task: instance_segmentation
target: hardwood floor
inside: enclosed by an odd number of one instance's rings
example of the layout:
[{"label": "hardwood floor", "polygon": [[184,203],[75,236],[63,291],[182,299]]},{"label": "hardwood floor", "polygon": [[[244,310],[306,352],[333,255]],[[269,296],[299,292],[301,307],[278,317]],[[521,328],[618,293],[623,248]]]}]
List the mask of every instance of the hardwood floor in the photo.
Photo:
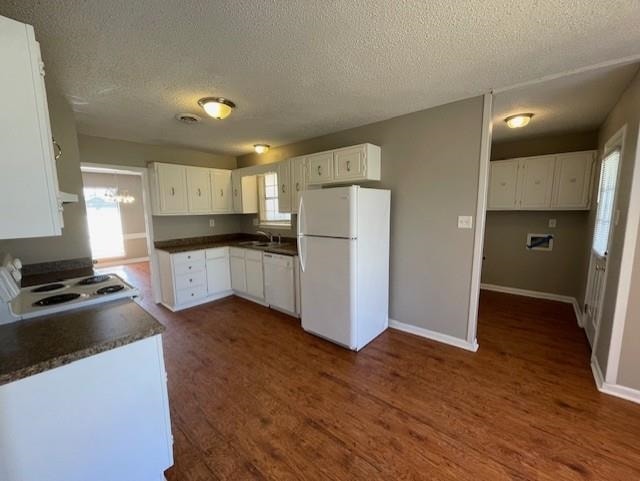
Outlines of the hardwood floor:
[{"label": "hardwood floor", "polygon": [[141,304],[168,327],[164,339],[174,438],[175,466],[166,473],[167,481],[270,479],[277,480],[536,480],[640,480],[640,406],[598,393],[589,368],[589,350],[582,330],[577,327],[570,305],[483,291],[480,305],[479,352],[471,353],[390,329],[357,355],[305,333],[297,320],[235,297],[174,314],[154,304],[148,286],[148,265],[142,264],[122,268],[120,272],[147,294]]}]

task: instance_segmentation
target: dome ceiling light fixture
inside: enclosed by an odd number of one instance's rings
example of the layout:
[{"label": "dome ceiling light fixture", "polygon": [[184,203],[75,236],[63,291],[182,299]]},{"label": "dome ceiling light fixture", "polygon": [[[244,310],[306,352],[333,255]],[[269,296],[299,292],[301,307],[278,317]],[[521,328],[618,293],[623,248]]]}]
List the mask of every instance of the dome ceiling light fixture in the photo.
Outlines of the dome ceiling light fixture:
[{"label": "dome ceiling light fixture", "polygon": [[265,153],[270,149],[270,145],[266,144],[254,144],[254,149],[257,154],[261,154]]},{"label": "dome ceiling light fixture", "polygon": [[534,114],[532,113],[521,113],[512,115],[505,118],[504,120],[509,128],[520,128],[528,125],[530,121]]},{"label": "dome ceiling light fixture", "polygon": [[226,119],[237,105],[228,99],[221,97],[206,97],[198,100],[198,103],[208,115],[218,120]]}]

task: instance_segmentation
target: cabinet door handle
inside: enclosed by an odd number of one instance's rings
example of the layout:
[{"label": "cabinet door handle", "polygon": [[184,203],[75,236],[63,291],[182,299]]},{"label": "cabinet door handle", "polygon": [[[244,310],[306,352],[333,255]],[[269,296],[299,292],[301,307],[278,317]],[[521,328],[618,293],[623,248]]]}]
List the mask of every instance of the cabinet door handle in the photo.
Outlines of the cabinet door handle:
[{"label": "cabinet door handle", "polygon": [[282,193],[286,193],[286,185],[284,184],[282,184]]},{"label": "cabinet door handle", "polygon": [[234,196],[237,196],[238,194],[238,190],[236,189],[238,188],[234,189]]},{"label": "cabinet door handle", "polygon": [[296,191],[299,192],[300,190],[300,183],[298,182],[296,182]]},{"label": "cabinet door handle", "polygon": [[201,189],[199,188],[198,187],[197,192],[198,196],[201,197]]},{"label": "cabinet door handle", "polygon": [[52,139],[53,144],[57,151],[54,156],[55,161],[56,160],[59,160],[62,156],[62,149],[61,147],[55,139],[53,136]]},{"label": "cabinet door handle", "polygon": [[171,187],[171,195],[173,196],[175,195],[175,191],[174,187]]},{"label": "cabinet door handle", "polygon": [[220,189],[220,197],[224,197],[224,194],[223,189]]},{"label": "cabinet door handle", "polygon": [[346,162],[346,169],[349,173],[351,170],[351,162],[352,161],[348,160]]},{"label": "cabinet door handle", "polygon": [[321,166],[318,166],[317,169],[318,175],[321,176],[322,174],[322,170]]}]

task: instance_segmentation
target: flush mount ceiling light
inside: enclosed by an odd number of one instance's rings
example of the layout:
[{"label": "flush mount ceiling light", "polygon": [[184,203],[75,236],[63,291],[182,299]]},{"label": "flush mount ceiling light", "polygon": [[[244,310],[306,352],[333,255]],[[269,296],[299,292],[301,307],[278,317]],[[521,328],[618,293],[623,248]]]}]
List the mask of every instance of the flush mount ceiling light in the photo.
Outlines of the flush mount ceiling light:
[{"label": "flush mount ceiling light", "polygon": [[199,100],[198,103],[208,115],[216,119],[220,120],[224,119],[230,115],[232,111],[236,106],[232,101],[221,97],[207,97]]},{"label": "flush mount ceiling light", "polygon": [[532,113],[520,113],[522,114],[517,114],[506,117],[504,120],[509,128],[520,128],[526,126],[530,121],[534,114]]},{"label": "flush mount ceiling light", "polygon": [[266,144],[254,144],[254,149],[256,153],[261,154],[265,153],[266,152],[270,149],[270,145]]}]

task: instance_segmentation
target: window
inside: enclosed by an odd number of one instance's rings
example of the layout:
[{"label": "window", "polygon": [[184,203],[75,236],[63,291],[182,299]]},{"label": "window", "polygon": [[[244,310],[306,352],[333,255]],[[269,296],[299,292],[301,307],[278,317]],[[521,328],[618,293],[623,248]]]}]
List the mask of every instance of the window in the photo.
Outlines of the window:
[{"label": "window", "polygon": [[278,212],[278,181],[276,173],[267,173],[260,178],[259,187],[259,191],[260,203],[259,207],[260,225],[291,227],[291,214]]},{"label": "window", "polygon": [[607,255],[609,237],[614,209],[615,194],[616,188],[618,169],[620,158],[620,149],[616,149],[608,154],[602,161],[597,210],[592,248],[596,255],[603,257]]},{"label": "window", "polygon": [[119,204],[106,195],[111,189],[103,187],[86,187],[84,191],[85,202],[86,206],[92,257],[96,260],[121,257],[125,256],[124,242]]}]

